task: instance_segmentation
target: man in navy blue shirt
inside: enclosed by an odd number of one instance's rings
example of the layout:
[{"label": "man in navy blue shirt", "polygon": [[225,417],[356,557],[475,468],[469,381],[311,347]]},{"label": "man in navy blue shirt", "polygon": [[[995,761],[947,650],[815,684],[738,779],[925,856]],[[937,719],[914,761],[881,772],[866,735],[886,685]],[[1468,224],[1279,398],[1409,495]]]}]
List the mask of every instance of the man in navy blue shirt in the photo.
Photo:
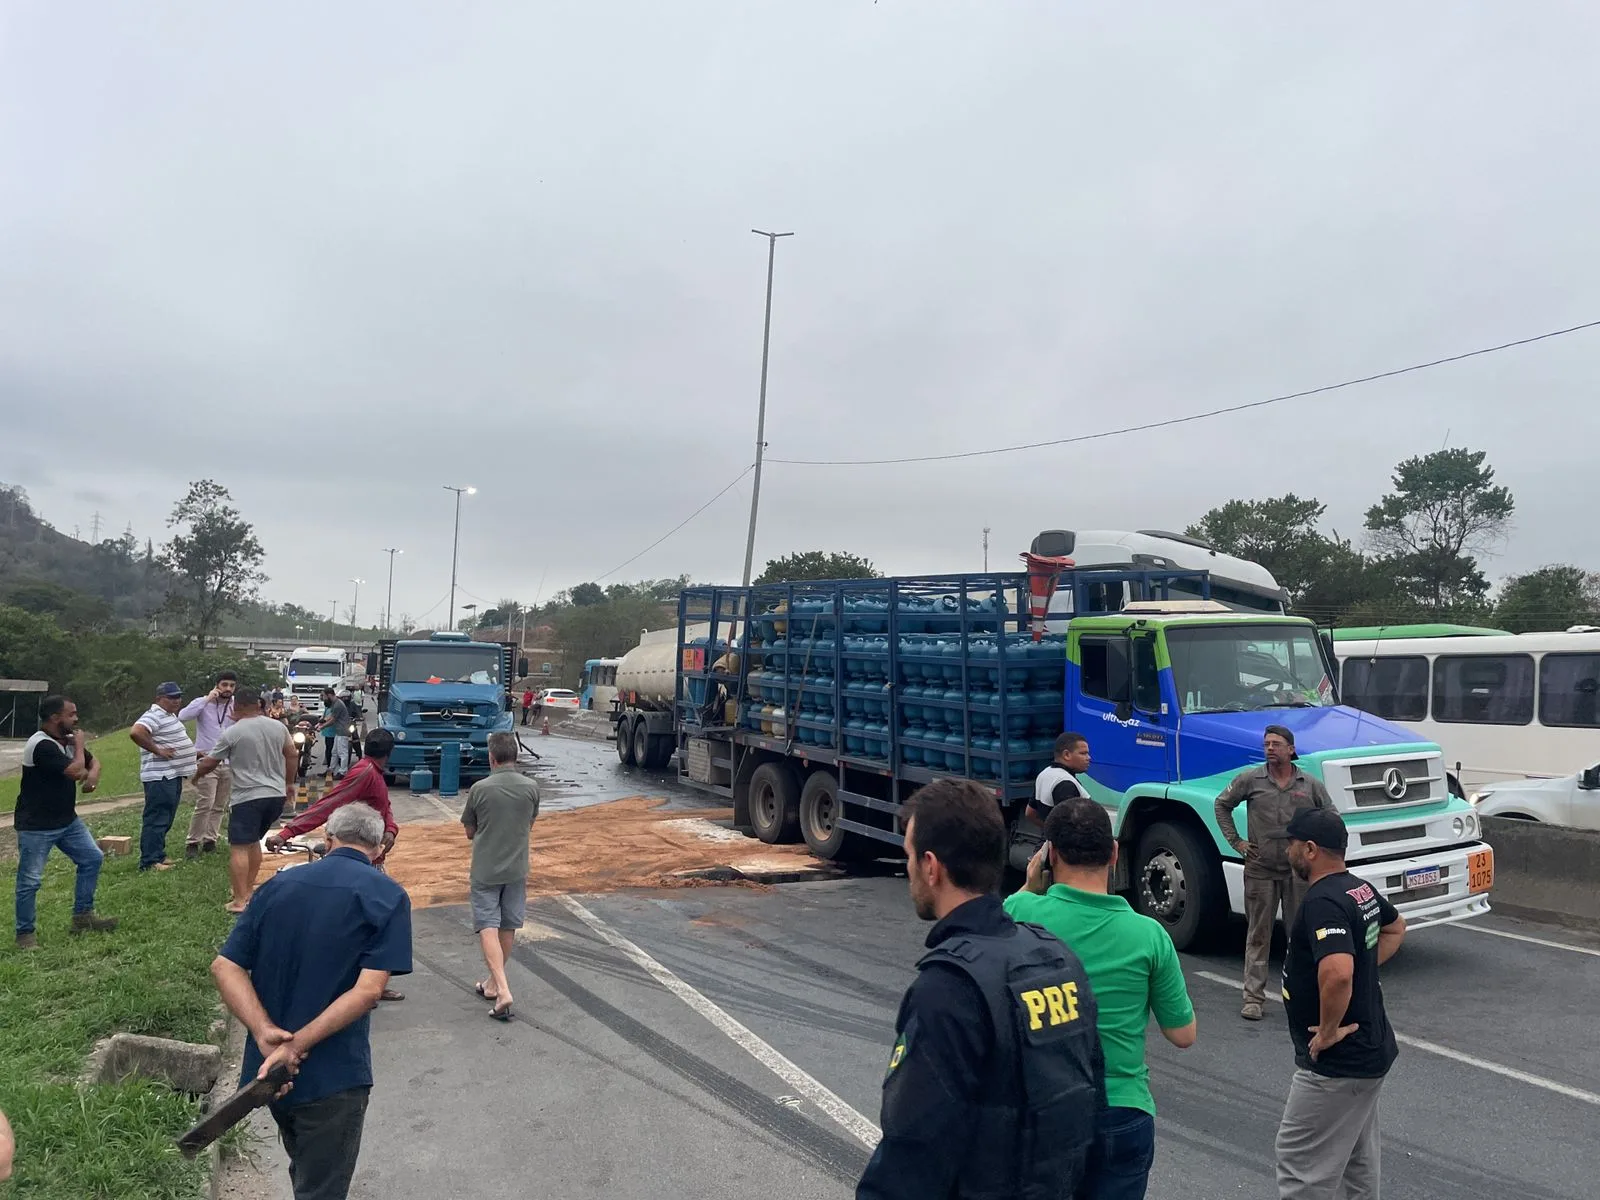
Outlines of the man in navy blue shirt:
[{"label": "man in navy blue shirt", "polygon": [[242,1080],[260,1077],[282,1062],[296,1074],[291,1089],[270,1105],[288,1155],[295,1200],[346,1200],[356,1164],[372,1076],[368,1015],[378,1003],[391,974],[407,974],[412,969],[410,904],[405,890],[371,864],[383,840],[384,820],[371,806],[354,802],[335,811],[327,821],[330,852],[320,861],[281,872],[257,890],[211,966],[222,999],[251,1033],[243,1061]]}]

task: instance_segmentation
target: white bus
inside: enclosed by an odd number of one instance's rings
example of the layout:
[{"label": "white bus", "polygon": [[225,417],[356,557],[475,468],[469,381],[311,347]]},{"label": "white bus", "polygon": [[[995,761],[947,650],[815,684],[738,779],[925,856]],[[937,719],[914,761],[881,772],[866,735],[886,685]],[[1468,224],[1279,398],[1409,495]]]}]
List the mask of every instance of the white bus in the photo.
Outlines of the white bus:
[{"label": "white bus", "polygon": [[1341,664],[1340,697],[1346,704],[1414,728],[1422,739],[1437,743],[1465,791],[1507,780],[1566,776],[1587,769],[1600,759],[1600,630],[1579,626],[1570,631],[1511,635],[1352,638],[1336,630],[1334,651]]}]

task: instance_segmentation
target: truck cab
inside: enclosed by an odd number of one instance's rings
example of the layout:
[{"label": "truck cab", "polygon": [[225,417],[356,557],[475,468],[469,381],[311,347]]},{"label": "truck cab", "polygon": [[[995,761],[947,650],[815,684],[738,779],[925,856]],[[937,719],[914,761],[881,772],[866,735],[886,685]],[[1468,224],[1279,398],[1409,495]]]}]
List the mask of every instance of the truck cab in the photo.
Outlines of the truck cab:
[{"label": "truck cab", "polygon": [[[1321,780],[1350,830],[1349,867],[1395,904],[1413,928],[1465,919],[1487,911],[1494,862],[1470,805],[1450,792],[1440,749],[1404,727],[1338,704],[1332,650],[1308,621],[1295,617],[1233,611],[1209,600],[1133,603],[1116,613],[1074,617],[1068,626],[1065,727],[1089,738],[1094,765],[1079,780],[1111,813],[1122,850],[1119,885],[1126,887],[1141,910],[1163,922],[1180,948],[1192,944],[1243,907],[1243,862],[1216,827],[1215,799],[1239,771],[1262,763],[1265,726],[1284,725],[1294,734],[1299,768]],[[1249,837],[1243,805],[1233,815],[1242,837]]]},{"label": "truck cab", "polygon": [[320,716],[323,710],[323,688],[341,689],[345,674],[345,658],[342,650],[325,646],[307,646],[297,648],[291,652],[285,673],[291,695],[299,704],[301,709],[313,716]]},{"label": "truck cab", "polygon": [[515,644],[478,642],[465,633],[436,632],[426,639],[381,641],[368,670],[378,678],[377,725],[391,733],[396,741],[387,767],[391,778],[427,766],[438,779],[442,752],[447,745],[456,745],[462,781],[483,777],[489,773],[487,742],[490,733],[514,729],[507,687],[515,666]]}]

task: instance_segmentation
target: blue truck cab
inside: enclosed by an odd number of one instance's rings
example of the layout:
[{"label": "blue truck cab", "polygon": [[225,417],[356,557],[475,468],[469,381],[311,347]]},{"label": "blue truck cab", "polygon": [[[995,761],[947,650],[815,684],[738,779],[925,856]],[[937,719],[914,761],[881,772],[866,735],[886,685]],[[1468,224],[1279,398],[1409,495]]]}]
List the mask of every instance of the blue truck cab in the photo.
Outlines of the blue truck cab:
[{"label": "blue truck cab", "polygon": [[466,633],[434,632],[425,640],[381,640],[368,668],[378,681],[378,725],[396,739],[388,766],[389,779],[406,776],[416,767],[428,767],[438,780],[442,747],[452,743],[459,746],[460,776],[463,783],[489,774],[487,739],[491,733],[515,729],[508,689],[514,673],[525,674],[525,663],[517,663],[515,643],[477,642]]},{"label": "blue truck cab", "polygon": [[[1028,574],[913,577],[733,588],[693,588],[680,597],[679,667],[673,735],[682,781],[731,800],[735,823],[770,842],[804,839],[818,857],[841,859],[891,854],[902,841],[901,808],[917,788],[940,777],[967,777],[991,792],[1014,829],[1059,733],[1071,729],[1089,739],[1093,763],[1079,780],[1110,813],[1120,846],[1116,886],[1185,948],[1208,941],[1243,910],[1243,862],[1217,829],[1215,799],[1240,771],[1262,764],[1264,726],[1279,723],[1295,732],[1301,768],[1322,780],[1350,830],[1349,867],[1397,905],[1414,927],[1487,913],[1494,861],[1471,809],[1447,776],[1439,748],[1401,726],[1339,704],[1331,642],[1303,617],[1233,609],[1211,598],[1205,572],[1066,569],[1046,611]],[[1243,837],[1250,834],[1242,807],[1233,816]]]}]

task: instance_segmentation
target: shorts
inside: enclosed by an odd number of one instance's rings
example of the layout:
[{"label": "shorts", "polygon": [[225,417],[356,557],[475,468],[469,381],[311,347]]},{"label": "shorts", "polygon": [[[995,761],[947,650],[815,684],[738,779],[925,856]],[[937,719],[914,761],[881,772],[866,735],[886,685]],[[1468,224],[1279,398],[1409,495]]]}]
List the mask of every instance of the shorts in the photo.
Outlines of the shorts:
[{"label": "shorts", "polygon": [[470,890],[470,901],[474,932],[490,929],[513,930],[523,927],[526,910],[526,880],[507,884],[481,887],[474,884]]},{"label": "shorts", "polygon": [[231,846],[243,846],[257,843],[269,833],[273,824],[281,815],[285,806],[285,796],[279,795],[240,801],[230,806],[229,813],[228,841]]}]

